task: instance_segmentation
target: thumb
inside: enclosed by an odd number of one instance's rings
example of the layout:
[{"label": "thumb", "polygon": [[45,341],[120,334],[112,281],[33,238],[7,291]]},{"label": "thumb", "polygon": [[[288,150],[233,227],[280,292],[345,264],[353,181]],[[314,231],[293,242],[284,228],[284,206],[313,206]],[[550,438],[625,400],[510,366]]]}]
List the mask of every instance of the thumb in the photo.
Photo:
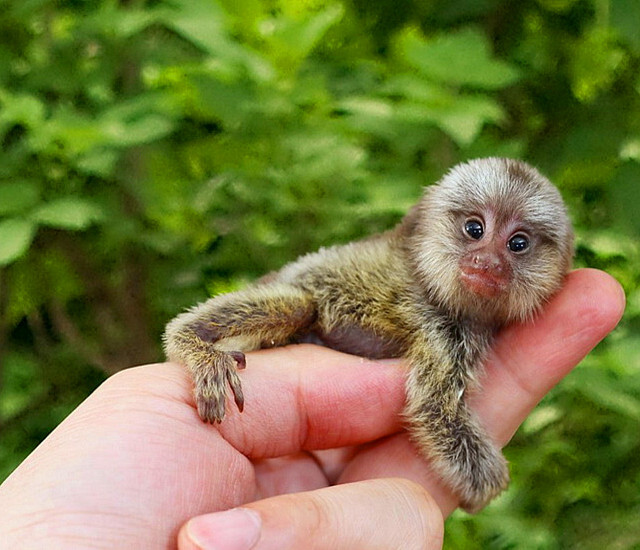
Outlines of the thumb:
[{"label": "thumb", "polygon": [[431,496],[415,483],[402,479],[379,479],[335,486],[314,491],[277,496],[249,504],[243,507],[196,517],[185,524],[179,533],[178,542],[179,550],[285,550],[290,549],[329,550],[386,549],[391,548],[441,550],[443,534],[443,520],[440,510]]}]

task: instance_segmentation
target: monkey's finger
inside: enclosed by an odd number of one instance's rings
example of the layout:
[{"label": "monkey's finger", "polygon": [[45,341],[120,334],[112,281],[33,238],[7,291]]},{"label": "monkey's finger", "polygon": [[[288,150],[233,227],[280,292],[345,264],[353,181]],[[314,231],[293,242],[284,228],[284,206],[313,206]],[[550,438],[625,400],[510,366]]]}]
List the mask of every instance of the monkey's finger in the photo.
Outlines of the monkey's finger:
[{"label": "monkey's finger", "polygon": [[346,550],[379,548],[424,549],[442,549],[443,521],[441,513],[434,500],[419,486],[404,479],[381,479],[274,497],[249,504],[244,507],[197,517],[188,522],[180,531],[178,543],[180,550],[209,549],[224,550],[269,550],[274,549],[283,550],[304,548],[310,550]]},{"label": "monkey's finger", "polygon": [[244,397],[242,389],[241,382],[236,372],[232,370],[228,370],[226,374],[228,382],[233,394],[235,402],[237,406],[239,411],[242,412],[244,407]]}]

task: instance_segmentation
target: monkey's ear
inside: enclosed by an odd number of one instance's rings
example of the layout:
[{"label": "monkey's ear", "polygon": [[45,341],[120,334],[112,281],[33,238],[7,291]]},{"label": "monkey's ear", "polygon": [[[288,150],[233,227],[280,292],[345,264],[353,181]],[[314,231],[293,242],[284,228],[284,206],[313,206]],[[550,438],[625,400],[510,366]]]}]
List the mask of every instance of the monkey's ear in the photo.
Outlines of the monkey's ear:
[{"label": "monkey's ear", "polygon": [[[422,203],[423,199],[413,206],[403,218],[399,224],[398,229],[398,233],[405,238],[413,235],[421,215]],[[426,195],[427,191],[425,191],[425,197]]]}]

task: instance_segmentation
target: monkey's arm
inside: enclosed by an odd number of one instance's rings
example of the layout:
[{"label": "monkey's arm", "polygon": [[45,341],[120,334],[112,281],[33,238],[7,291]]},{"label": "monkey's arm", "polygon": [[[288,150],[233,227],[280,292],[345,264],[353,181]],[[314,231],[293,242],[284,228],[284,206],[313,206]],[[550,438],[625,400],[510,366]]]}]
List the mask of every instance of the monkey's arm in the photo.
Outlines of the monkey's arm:
[{"label": "monkey's arm", "polygon": [[506,462],[502,454],[479,424],[464,402],[464,393],[471,380],[470,361],[479,359],[478,354],[461,344],[451,352],[441,352],[437,350],[451,350],[451,343],[441,346],[432,344],[440,340],[432,335],[428,340],[420,335],[415,338],[409,353],[411,369],[407,385],[407,403],[405,414],[409,424],[412,437],[422,453],[430,460],[435,470],[460,498],[462,508],[469,512],[478,511],[507,486],[509,477]]},{"label": "monkey's arm", "polygon": [[244,402],[240,381],[236,369],[245,367],[244,352],[288,343],[297,333],[304,332],[315,320],[315,308],[311,295],[291,285],[278,283],[270,283],[215,297],[178,316],[168,324],[164,336],[165,350],[168,358],[186,366],[192,374],[195,386],[195,394],[198,411],[202,419],[212,423],[221,421],[225,414],[226,390],[227,382],[231,388],[238,408],[242,410]]}]

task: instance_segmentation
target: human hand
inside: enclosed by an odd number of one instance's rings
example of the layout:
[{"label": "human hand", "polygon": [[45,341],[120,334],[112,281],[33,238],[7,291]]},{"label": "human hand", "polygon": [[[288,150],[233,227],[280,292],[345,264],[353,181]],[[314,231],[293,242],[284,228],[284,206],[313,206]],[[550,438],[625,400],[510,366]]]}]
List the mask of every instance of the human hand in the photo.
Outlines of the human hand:
[{"label": "human hand", "polygon": [[[218,429],[200,422],[195,410],[188,375],[177,365],[166,364],[130,369],[110,378],[47,438],[0,488],[0,539],[10,547],[172,548],[179,532],[180,548],[197,548],[196,539],[206,548],[250,548],[248,538],[261,538],[253,548],[438,548],[442,532],[442,519],[456,506],[456,498],[434,477],[412,448],[398,420],[404,401],[404,375],[401,361],[368,361],[314,346],[296,346],[252,353],[242,374],[247,406],[243,415],[232,409]],[[483,380],[483,390],[469,400],[490,435],[503,446],[538,400],[617,324],[625,303],[619,287],[608,275],[592,270],[580,270],[570,275],[565,286],[533,324],[508,328],[500,336]],[[243,511],[227,512],[195,518],[178,531],[185,521],[199,514],[242,506]],[[234,515],[246,524],[234,532]],[[317,449],[336,449],[315,454]]]}]

